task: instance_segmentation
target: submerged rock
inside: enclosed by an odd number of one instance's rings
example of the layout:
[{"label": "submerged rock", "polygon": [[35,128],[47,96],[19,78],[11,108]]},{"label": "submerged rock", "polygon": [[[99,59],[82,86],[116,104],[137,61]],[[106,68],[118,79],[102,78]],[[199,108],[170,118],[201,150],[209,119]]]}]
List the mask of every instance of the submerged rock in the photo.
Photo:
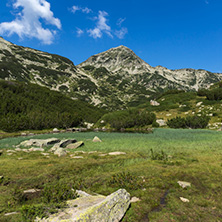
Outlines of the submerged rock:
[{"label": "submerged rock", "polygon": [[32,139],[21,142],[20,145],[21,146],[25,147],[34,146],[42,147],[52,145],[60,142],[60,140],[56,138],[51,138],[47,139]]},{"label": "submerged rock", "polygon": [[59,148],[65,148],[69,145],[77,142],[77,140],[73,139],[65,139],[67,140],[62,140],[58,143],[57,143],[49,150],[53,152],[54,151],[58,149]]},{"label": "submerged rock", "polygon": [[102,142],[101,138],[100,140],[96,135],[93,140],[93,142]]},{"label": "submerged rock", "polygon": [[79,142],[72,143],[66,146],[67,149],[76,149],[83,146],[84,144],[84,142],[83,141],[79,141]]}]

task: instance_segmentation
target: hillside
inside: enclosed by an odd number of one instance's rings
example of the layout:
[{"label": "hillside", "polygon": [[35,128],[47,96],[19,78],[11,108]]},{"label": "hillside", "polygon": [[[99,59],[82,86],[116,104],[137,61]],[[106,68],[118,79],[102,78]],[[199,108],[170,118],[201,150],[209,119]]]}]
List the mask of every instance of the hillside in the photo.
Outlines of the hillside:
[{"label": "hillside", "polygon": [[[119,128],[132,127],[130,124],[133,122],[134,129],[130,130],[146,129],[152,125],[154,127],[167,127],[167,123],[168,121],[177,117],[186,118],[201,117],[209,119],[208,129],[221,130],[222,124],[222,82],[212,85],[210,90],[202,89],[198,90],[198,92],[188,92],[176,90],[170,90],[161,94],[157,95],[153,103],[149,102],[142,104],[137,107],[126,110],[120,111],[116,111],[108,113],[101,117],[101,119],[96,123],[96,127],[117,128],[117,126],[121,126]],[[149,120],[153,113],[156,117],[152,117],[150,123],[147,125],[145,120]],[[146,115],[144,120],[143,118],[144,114]],[[153,121],[157,122],[159,124],[155,124]],[[140,119],[143,122],[139,123]]]},{"label": "hillside", "polygon": [[44,87],[33,84],[15,81],[8,81],[0,80],[0,93],[1,97],[0,110],[0,130],[11,132],[19,130],[36,129],[42,129],[58,127],[59,128],[67,128],[77,126],[85,122],[96,122],[105,112],[84,102],[70,99],[70,98],[58,92],[52,91]]},{"label": "hillside", "polygon": [[81,100],[97,106],[106,108],[110,110],[122,109],[128,107],[136,106],[149,101],[149,97],[159,92],[165,91],[169,89],[192,90],[197,90],[200,88],[208,88],[211,84],[222,80],[222,73],[213,73],[203,70],[186,69],[176,70],[171,70],[160,66],[152,67],[141,59],[131,50],[123,45],[98,54],[91,57],[76,67],[69,59],[56,55],[43,52],[36,50],[15,45],[7,41],[0,37],[0,79],[9,80],[15,80],[35,83],[63,93],[72,98]]}]

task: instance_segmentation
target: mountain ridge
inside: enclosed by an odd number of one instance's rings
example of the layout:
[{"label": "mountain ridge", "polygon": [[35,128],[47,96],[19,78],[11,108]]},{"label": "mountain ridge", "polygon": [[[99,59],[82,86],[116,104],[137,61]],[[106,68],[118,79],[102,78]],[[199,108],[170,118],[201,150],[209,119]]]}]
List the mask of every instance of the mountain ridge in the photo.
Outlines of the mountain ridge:
[{"label": "mountain ridge", "polygon": [[38,84],[63,93],[69,96],[73,99],[78,99],[83,100],[91,104],[109,109],[122,109],[131,106],[135,106],[148,101],[150,96],[156,93],[164,91],[168,89],[176,89],[188,91],[191,90],[197,90],[200,88],[207,88],[214,83],[222,80],[222,73],[214,73],[204,70],[187,69],[171,70],[161,66],[152,67],[147,63],[135,54],[132,50],[127,47],[122,45],[97,54],[90,57],[85,61],[76,66],[72,61],[67,58],[58,55],[16,45],[7,41],[0,37],[0,79],[9,80],[18,80]]}]

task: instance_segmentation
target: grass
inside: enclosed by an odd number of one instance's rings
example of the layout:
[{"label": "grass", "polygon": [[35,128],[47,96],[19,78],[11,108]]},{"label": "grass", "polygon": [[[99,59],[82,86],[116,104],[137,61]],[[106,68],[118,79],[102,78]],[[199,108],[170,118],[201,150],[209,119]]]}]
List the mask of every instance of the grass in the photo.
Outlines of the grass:
[{"label": "grass", "polygon": [[[221,183],[222,171],[222,132],[203,130],[189,130],[157,129],[151,134],[86,132],[88,133],[69,133],[50,135],[38,135],[31,137],[20,137],[8,138],[0,140],[0,149],[5,151],[0,157],[0,174],[6,178],[6,182],[0,185],[0,221],[23,221],[21,214],[4,217],[5,213],[20,210],[23,205],[35,205],[42,204],[42,198],[38,196],[27,200],[17,201],[19,192],[14,192],[34,188],[43,189],[45,184],[54,184],[59,183],[66,184],[90,193],[110,194],[120,188],[124,188],[133,196],[140,198],[140,202],[132,203],[122,222],[149,221],[159,222],[166,221],[222,221],[222,206],[221,199],[222,187]],[[5,149],[12,149],[22,141],[31,138],[50,138],[48,137],[65,138],[74,138],[86,144],[78,150],[87,152],[85,154],[77,153],[84,159],[72,159],[69,155],[60,158],[51,154],[49,159],[38,152],[27,153],[17,152],[8,157]],[[99,156],[99,152],[106,153],[113,151],[119,151],[126,152],[126,155],[114,156]],[[186,189],[181,188],[177,183],[178,180],[186,181],[191,183],[191,187]],[[104,142],[98,143],[92,142],[93,136],[97,136]],[[189,203],[181,202],[180,197],[190,199]],[[89,151],[98,151],[90,154]],[[23,157],[22,161],[17,159]]]}]

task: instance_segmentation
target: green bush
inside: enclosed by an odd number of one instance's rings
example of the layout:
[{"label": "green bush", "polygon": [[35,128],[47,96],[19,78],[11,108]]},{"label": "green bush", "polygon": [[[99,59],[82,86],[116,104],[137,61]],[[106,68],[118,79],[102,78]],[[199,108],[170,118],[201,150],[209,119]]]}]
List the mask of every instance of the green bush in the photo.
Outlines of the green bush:
[{"label": "green bush", "polygon": [[152,127],[157,128],[160,126],[159,123],[158,124],[155,120],[152,124]]},{"label": "green bush", "polygon": [[188,116],[186,119],[186,124],[188,128],[196,129],[201,128],[199,129],[206,128],[207,124],[208,125],[210,118],[210,117],[204,115],[202,116],[198,116],[194,115],[196,116]]},{"label": "green bush", "polygon": [[117,130],[119,130],[122,128],[142,127],[145,126],[152,124],[155,120],[156,122],[156,117],[154,113],[151,113],[145,110],[133,109],[127,109],[129,110],[117,111],[110,113],[104,115],[99,122],[102,120],[106,123],[104,124],[109,124],[111,128],[113,128]]},{"label": "green bush", "polygon": [[194,129],[201,128],[206,128],[207,124],[208,125],[210,118],[210,117],[204,115],[202,116],[198,116],[194,115],[196,116],[188,116],[185,118],[179,117],[173,118],[167,121],[167,125],[171,128],[190,128]]},{"label": "green bush", "polygon": [[23,220],[27,222],[31,222],[35,220],[37,216],[38,217],[41,218],[42,220],[42,218],[47,216],[46,212],[46,208],[43,204],[40,204],[36,205],[23,205],[20,211],[21,211],[21,213]]},{"label": "green bush", "polygon": [[41,204],[29,205],[23,205],[20,211],[22,216],[23,221],[30,222],[34,221],[37,217],[41,219],[43,218],[47,218],[51,214],[57,213],[58,211],[58,209],[63,208],[67,205],[63,203],[46,204],[42,203]]},{"label": "green bush", "polygon": [[154,160],[160,160],[167,161],[168,159],[167,154],[163,151],[162,150],[159,152],[154,152],[153,149],[150,150],[151,154],[151,159]]},{"label": "green bush", "polygon": [[186,128],[186,119],[181,117],[175,117],[177,118],[173,118],[167,121],[167,125],[171,128]]}]

